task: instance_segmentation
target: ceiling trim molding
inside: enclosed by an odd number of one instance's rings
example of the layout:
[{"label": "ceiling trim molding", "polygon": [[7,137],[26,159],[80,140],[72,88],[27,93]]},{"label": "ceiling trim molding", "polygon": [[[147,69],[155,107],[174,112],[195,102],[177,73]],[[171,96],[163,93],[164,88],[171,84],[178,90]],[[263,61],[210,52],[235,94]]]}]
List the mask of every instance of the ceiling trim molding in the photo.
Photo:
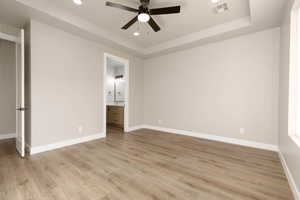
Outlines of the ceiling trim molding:
[{"label": "ceiling trim molding", "polygon": [[60,9],[54,5],[46,6],[43,1],[31,0],[13,0],[24,6],[24,9],[31,9],[30,16],[31,20],[36,20],[56,26],[62,29],[91,40],[101,43],[110,47],[119,49],[136,56],[143,58],[149,57],[182,49],[195,45],[212,41],[215,39],[218,40],[222,38],[226,38],[229,35],[240,35],[264,29],[278,26],[278,20],[279,16],[272,13],[280,13],[280,10],[285,0],[281,0],[278,4],[272,4],[272,0],[267,0],[271,6],[269,9],[273,12],[266,11],[261,0],[249,0],[249,7],[250,11],[249,16],[215,26],[196,32],[186,35],[154,45],[147,47],[137,44],[133,39],[129,39],[108,30],[80,17],[74,15],[66,10]]},{"label": "ceiling trim molding", "polygon": [[194,42],[204,39],[208,38],[232,31],[247,27],[252,25],[251,21],[251,17],[246,17],[226,23],[220,25],[205,29],[205,30],[187,35],[180,37],[176,39],[165,42],[148,48],[143,51],[144,56],[148,55],[173,48],[185,45]]},{"label": "ceiling trim molding", "polygon": [[20,38],[19,38],[15,36],[11,35],[1,32],[0,33],[0,39],[1,39],[17,43],[20,43]]},{"label": "ceiling trim molding", "polygon": [[117,35],[108,31],[104,28],[96,25],[90,22],[79,17],[63,11],[55,7],[55,9],[51,7],[44,6],[37,1],[29,0],[15,0],[18,2],[28,7],[50,16],[66,23],[96,36],[106,39],[124,47],[132,50],[138,52],[142,51],[143,48],[140,46],[123,37]]}]

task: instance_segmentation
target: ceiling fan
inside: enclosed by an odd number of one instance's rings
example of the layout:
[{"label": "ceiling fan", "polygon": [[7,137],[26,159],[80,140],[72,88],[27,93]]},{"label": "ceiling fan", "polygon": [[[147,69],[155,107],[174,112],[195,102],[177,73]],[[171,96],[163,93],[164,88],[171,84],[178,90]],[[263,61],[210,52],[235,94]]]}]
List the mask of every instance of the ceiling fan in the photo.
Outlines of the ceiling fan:
[{"label": "ceiling fan", "polygon": [[125,30],[127,29],[131,26],[138,21],[143,22],[147,22],[152,28],[155,32],[157,32],[161,30],[161,29],[151,16],[152,15],[158,15],[173,14],[180,13],[180,6],[165,7],[161,8],[157,8],[149,9],[150,0],[140,0],[141,5],[140,5],[138,9],[133,8],[120,4],[107,1],[106,6],[117,8],[139,14],[131,20],[125,25],[121,28]]}]

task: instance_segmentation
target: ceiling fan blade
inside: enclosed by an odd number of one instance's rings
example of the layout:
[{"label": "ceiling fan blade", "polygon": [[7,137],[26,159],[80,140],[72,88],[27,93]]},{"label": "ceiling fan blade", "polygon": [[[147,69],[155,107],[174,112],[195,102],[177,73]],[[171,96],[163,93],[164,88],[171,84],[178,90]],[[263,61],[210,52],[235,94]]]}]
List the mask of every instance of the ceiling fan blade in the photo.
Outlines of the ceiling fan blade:
[{"label": "ceiling fan blade", "polygon": [[105,5],[108,6],[112,7],[117,8],[128,11],[137,13],[140,11],[137,9],[126,6],[120,4],[107,1]]},{"label": "ceiling fan blade", "polygon": [[150,17],[150,21],[149,19],[148,23],[152,28],[155,32],[157,32],[161,30],[157,23],[154,21],[152,17]]},{"label": "ceiling fan blade", "polygon": [[137,22],[138,18],[138,16],[135,17],[131,20],[125,25],[121,28],[125,30],[127,29],[135,23]]},{"label": "ceiling fan blade", "polygon": [[174,7],[170,7],[158,8],[150,9],[150,15],[158,15],[169,14],[173,14],[180,13],[180,11],[181,7],[179,6],[172,6]]}]

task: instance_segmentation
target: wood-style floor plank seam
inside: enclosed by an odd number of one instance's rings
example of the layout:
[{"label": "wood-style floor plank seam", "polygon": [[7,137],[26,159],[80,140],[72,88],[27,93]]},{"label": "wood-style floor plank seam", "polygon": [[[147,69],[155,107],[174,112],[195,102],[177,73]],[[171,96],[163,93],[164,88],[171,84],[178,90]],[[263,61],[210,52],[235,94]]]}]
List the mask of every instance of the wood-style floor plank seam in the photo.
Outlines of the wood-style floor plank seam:
[{"label": "wood-style floor plank seam", "polygon": [[51,151],[31,156],[21,160],[15,150],[15,140],[0,141],[0,200],[293,200],[292,194],[277,153],[273,152],[184,136],[164,133],[150,130],[141,130],[126,134],[118,129],[109,129],[107,138]]}]

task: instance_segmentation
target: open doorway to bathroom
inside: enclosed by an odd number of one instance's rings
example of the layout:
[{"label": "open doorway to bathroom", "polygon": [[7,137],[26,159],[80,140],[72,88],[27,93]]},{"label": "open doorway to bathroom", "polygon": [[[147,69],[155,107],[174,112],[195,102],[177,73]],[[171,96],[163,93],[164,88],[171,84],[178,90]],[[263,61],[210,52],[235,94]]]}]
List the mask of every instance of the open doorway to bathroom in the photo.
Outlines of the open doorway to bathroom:
[{"label": "open doorway to bathroom", "polygon": [[105,54],[104,59],[105,68],[104,73],[104,87],[105,85],[104,92],[104,110],[105,112],[103,125],[106,130],[106,134],[122,134],[128,130],[129,100],[128,96],[129,92],[129,61],[123,58],[108,54]]}]

